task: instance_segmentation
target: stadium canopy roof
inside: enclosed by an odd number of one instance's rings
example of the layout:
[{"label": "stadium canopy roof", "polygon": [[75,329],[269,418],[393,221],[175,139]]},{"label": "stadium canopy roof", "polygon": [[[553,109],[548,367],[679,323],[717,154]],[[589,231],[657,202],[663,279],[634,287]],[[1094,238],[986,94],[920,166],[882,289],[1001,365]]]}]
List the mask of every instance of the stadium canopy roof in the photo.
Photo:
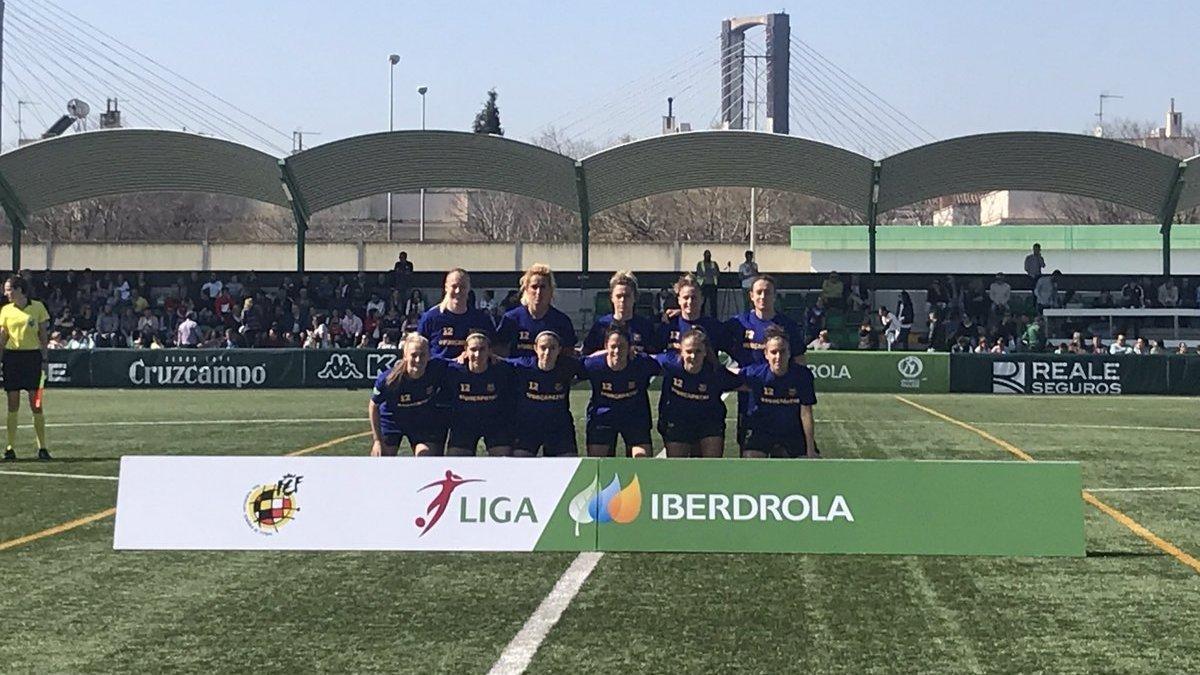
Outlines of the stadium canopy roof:
[{"label": "stadium canopy roof", "polygon": [[1175,212],[1186,211],[1200,206],[1200,154],[1185,161],[1188,168],[1183,176],[1184,180]]},{"label": "stadium canopy roof", "polygon": [[866,212],[870,197],[873,161],[866,157],[834,146],[792,136],[745,131],[710,131],[673,134],[632,142],[599,152],[582,160],[589,209],[596,212],[633,200],[675,190],[710,187],[755,187],[802,193],[827,200],[862,213]]},{"label": "stadium canopy roof", "polygon": [[422,188],[471,188],[501,191],[544,200],[574,211],[579,209],[574,160],[544,148],[491,135],[450,131],[398,131],[359,136],[320,145],[285,159],[310,214],[358,198],[389,192],[413,191]]},{"label": "stadium canopy roof", "polygon": [[610,148],[579,161],[544,148],[496,136],[450,131],[401,131],[363,135],[321,145],[283,159],[235,143],[189,133],[153,130],[112,130],[83,133],[39,142],[0,155],[0,201],[13,223],[13,265],[19,266],[20,233],[31,212],[87,198],[147,191],[195,191],[239,196],[292,208],[297,221],[298,267],[302,269],[305,223],[310,214],[363,196],[424,188],[467,188],[503,191],[551,202],[580,215],[583,226],[583,266],[586,271],[589,215],[624,202],[673,190],[722,186],[757,187],[810,194],[864,214],[873,234],[878,212],[949,194],[1006,189],[1045,191],[1099,198],[1157,215],[1164,226],[1164,271],[1169,271],[1170,222],[1175,213],[1200,206],[1200,155],[1189,161],[1197,165],[1189,175],[1186,162],[1131,144],[1081,135],[1043,132],[1009,132],[960,137],[918,147],[878,161],[840,148],[796,137],[751,131],[701,131],[656,137]]},{"label": "stadium canopy roof", "polygon": [[914,148],[882,160],[878,208],[880,212],[936,197],[959,193],[1006,189],[1041,191],[1085,196],[1113,202],[1156,215],[1160,214],[1169,197],[1179,161],[1161,153],[1113,140],[1073,134],[1041,132],[1007,132],[961,137]]},{"label": "stadium canopy roof", "polygon": [[276,158],[241,144],[184,132],[127,129],[89,132],[37,142],[0,155],[0,176],[9,198],[27,214],[46,208],[89,198],[140,192],[169,191],[189,191],[240,196],[286,207],[288,203],[280,182]]}]

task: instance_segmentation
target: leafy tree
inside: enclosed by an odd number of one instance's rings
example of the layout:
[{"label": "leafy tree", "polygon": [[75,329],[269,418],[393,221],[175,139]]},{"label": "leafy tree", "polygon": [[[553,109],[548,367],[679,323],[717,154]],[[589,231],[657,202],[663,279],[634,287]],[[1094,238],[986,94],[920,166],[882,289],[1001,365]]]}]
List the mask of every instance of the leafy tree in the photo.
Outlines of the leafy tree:
[{"label": "leafy tree", "polygon": [[487,92],[487,99],[481,111],[476,115],[473,125],[473,131],[476,133],[483,133],[503,136],[503,130],[501,124],[498,107],[496,102],[498,95],[494,87]]}]

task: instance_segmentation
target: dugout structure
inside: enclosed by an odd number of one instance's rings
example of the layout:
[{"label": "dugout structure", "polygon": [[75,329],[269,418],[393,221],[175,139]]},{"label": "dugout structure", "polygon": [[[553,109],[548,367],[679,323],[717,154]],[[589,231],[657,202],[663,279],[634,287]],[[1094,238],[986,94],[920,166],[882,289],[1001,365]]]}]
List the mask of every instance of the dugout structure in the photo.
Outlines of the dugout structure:
[{"label": "dugout structure", "polygon": [[1177,213],[1200,206],[1200,169],[1187,170],[1200,156],[1181,161],[1154,151],[1108,139],[1052,132],[1004,132],[961,137],[925,145],[877,160],[832,145],[782,134],[729,130],[672,134],[619,145],[578,160],[534,145],[495,136],[452,131],[397,131],[344,138],[281,159],[233,142],[174,131],[117,129],[94,131],[37,142],[0,155],[0,202],[12,226],[12,268],[21,269],[21,235],[32,212],[83,199],[140,192],[190,191],[239,196],[291,208],[296,224],[296,270],[304,272],[305,235],[311,214],[367,195],[427,188],[463,188],[502,191],[546,201],[578,215],[581,226],[581,270],[587,274],[591,214],[618,204],[674,190],[715,187],[755,187],[802,193],[834,202],[859,214],[869,228],[869,272],[875,273],[877,214],[931,198],[972,191],[1014,189],[1052,192],[1107,200],[1154,215],[1161,225],[1163,274],[1171,274],[1170,234]]}]

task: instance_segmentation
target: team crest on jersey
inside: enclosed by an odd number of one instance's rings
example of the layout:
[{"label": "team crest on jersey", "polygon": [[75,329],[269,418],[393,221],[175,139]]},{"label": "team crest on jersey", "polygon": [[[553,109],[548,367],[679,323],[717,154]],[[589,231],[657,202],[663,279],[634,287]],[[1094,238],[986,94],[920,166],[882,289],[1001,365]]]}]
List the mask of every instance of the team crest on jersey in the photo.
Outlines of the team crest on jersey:
[{"label": "team crest on jersey", "polygon": [[698,385],[698,392],[701,393],[706,393],[707,389],[707,385],[702,383]]},{"label": "team crest on jersey", "polygon": [[563,385],[560,381],[559,383],[555,383],[555,391],[560,392],[563,390]]},{"label": "team crest on jersey", "polygon": [[794,388],[789,388],[788,391],[788,397],[793,397],[797,395],[797,390]]},{"label": "team crest on jersey", "polygon": [[494,393],[495,391],[495,385],[489,382],[486,386],[486,391],[489,393]]}]

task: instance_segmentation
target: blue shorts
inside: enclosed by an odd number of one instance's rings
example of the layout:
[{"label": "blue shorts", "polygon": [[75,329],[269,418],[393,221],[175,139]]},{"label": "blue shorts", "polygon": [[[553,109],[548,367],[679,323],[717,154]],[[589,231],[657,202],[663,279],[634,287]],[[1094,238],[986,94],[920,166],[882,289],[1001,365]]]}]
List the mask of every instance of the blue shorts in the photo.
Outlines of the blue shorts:
[{"label": "blue shorts", "polygon": [[696,444],[703,438],[714,437],[724,438],[726,431],[726,425],[724,419],[698,423],[667,420],[659,416],[657,428],[665,443],[673,443]]},{"label": "blue shorts", "polygon": [[549,425],[542,423],[518,423],[517,428],[513,434],[512,448],[536,455],[540,448],[545,456],[575,456],[579,455],[575,429],[572,421],[565,425]]},{"label": "blue shorts", "polygon": [[603,445],[615,448],[618,435],[622,438],[627,449],[633,446],[649,446],[651,442],[651,424],[649,418],[629,421],[616,424],[611,424],[589,417],[586,430],[586,444],[591,445]]},{"label": "blue shorts", "polygon": [[424,444],[438,450],[444,446],[446,439],[446,427],[413,428],[406,431],[401,431],[393,433],[383,432],[384,456],[395,456],[397,452],[388,450],[394,447],[397,451],[403,439],[407,437],[410,447],[415,450],[417,444]]},{"label": "blue shorts", "polygon": [[798,430],[794,433],[782,434],[764,432],[752,427],[745,427],[745,439],[741,444],[742,451],[752,451],[764,453],[769,457],[782,458],[801,458],[806,456],[806,442],[803,430]]},{"label": "blue shorts", "polygon": [[461,448],[475,451],[480,440],[483,440],[485,448],[509,446],[513,443],[508,424],[502,424],[482,426],[462,423],[456,425],[452,424],[448,432],[447,448]]}]

